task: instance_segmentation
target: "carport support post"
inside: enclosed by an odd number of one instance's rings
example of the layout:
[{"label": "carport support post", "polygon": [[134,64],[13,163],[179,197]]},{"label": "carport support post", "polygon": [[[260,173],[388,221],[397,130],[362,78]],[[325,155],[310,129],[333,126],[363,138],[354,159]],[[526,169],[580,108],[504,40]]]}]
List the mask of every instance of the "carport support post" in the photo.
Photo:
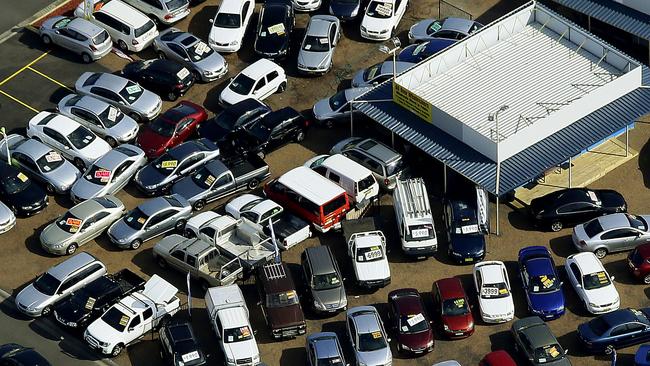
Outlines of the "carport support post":
[{"label": "carport support post", "polygon": [[2,134],[5,141],[5,144],[7,152],[7,162],[10,166],[11,164],[11,157],[9,147],[9,143],[7,138],[6,131],[5,127],[4,126],[0,128],[0,133]]},{"label": "carport support post", "polygon": [[629,125],[626,125],[625,130],[626,145],[625,148],[626,148],[625,153],[626,153],[625,156],[628,157],[629,153]]},{"label": "carport support post", "polygon": [[443,162],[443,192],[445,196],[447,192],[447,167],[446,163]]},{"label": "carport support post", "polygon": [[353,105],[354,101],[350,101],[350,136],[353,137],[354,135],[354,131],[353,112]]},{"label": "carport support post", "polygon": [[569,172],[569,188],[572,188],[572,159],[573,158],[569,157],[568,164],[569,164],[568,168]]}]

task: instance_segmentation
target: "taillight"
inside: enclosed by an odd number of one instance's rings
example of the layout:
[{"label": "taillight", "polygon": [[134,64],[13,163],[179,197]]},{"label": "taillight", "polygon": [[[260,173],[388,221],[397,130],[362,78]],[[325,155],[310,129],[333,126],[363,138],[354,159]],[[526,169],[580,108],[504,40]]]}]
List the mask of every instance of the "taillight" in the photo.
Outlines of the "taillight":
[{"label": "taillight", "polygon": [[132,40],[132,45],[136,45],[140,43],[135,39]]},{"label": "taillight", "polygon": [[90,44],[89,48],[94,51],[97,51],[97,47],[96,47],[92,44]]},{"label": "taillight", "polygon": [[307,120],[304,121],[304,126],[307,127],[310,125],[311,121]]},{"label": "taillight", "polygon": [[580,246],[586,246],[587,244],[584,240],[580,240],[579,243]]},{"label": "taillight", "polygon": [[173,16],[172,14],[166,14],[164,17],[165,20],[168,20],[174,17]]},{"label": "taillight", "polygon": [[185,86],[182,84],[176,84],[175,87],[177,89],[181,89]]},{"label": "taillight", "polygon": [[389,185],[390,183],[389,179],[387,177],[384,181],[385,186],[386,185]]}]

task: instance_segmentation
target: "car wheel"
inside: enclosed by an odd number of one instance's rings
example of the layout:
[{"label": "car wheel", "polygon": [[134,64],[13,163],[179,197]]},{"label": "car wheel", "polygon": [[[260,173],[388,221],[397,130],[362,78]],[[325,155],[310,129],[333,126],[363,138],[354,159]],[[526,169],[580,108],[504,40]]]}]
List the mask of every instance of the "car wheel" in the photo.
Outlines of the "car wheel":
[{"label": "car wheel", "polygon": [[163,258],[159,257],[157,262],[160,268],[165,269],[167,268],[167,263]]},{"label": "car wheel", "polygon": [[334,121],[330,119],[329,119],[324,122],[324,126],[329,129],[333,128],[334,126]]},{"label": "car wheel", "polygon": [[205,202],[202,200],[198,200],[192,206],[195,211],[199,211],[203,209],[205,206]]},{"label": "car wheel", "polygon": [[259,180],[257,179],[253,179],[249,181],[248,185],[248,189],[251,190],[252,190],[258,187],[259,183]]},{"label": "car wheel", "polygon": [[298,142],[302,142],[304,140],[305,136],[305,132],[302,130],[300,130],[296,135],[295,137],[295,141]]},{"label": "car wheel", "polygon": [[43,43],[46,45],[51,45],[52,41],[50,37],[47,35],[43,35],[41,38]]},{"label": "car wheel", "polygon": [[106,142],[113,148],[117,146],[118,144],[116,140],[113,137],[107,136],[105,139]]},{"label": "car wheel", "polygon": [[93,61],[92,57],[88,54],[86,53],[82,53],[81,56],[83,62],[87,64],[91,63]]},{"label": "car wheel", "polygon": [[41,316],[47,316],[51,313],[52,309],[52,307],[51,306],[47,306],[44,308],[43,309],[41,313]]},{"label": "car wheel", "polygon": [[78,158],[74,158],[73,163],[81,172],[85,171],[85,164],[82,159]]},{"label": "car wheel", "polygon": [[51,184],[49,183],[45,185],[46,191],[46,192],[51,195],[56,193],[55,187]]},{"label": "car wheel", "polygon": [[184,232],[183,236],[185,236],[187,238],[194,238],[195,236],[193,231],[189,229],[186,229]]},{"label": "car wheel", "polygon": [[128,52],[128,47],[126,43],[122,40],[119,40],[118,43],[118,48],[124,52]]},{"label": "car wheel", "polygon": [[142,243],[143,242],[139,239],[136,239],[132,241],[130,245],[130,249],[135,250],[139,249],[141,247]]},{"label": "car wheel", "polygon": [[598,248],[594,253],[597,258],[600,259],[604,258],[607,254],[607,250],[604,248]]},{"label": "car wheel", "polygon": [[138,123],[141,122],[141,118],[139,114],[134,112],[130,112],[129,114],[128,112],[128,116],[132,118],[134,121]]},{"label": "car wheel", "polygon": [[650,284],[650,274],[649,274],[645,276],[643,280],[644,283],[646,284]]},{"label": "car wheel", "polygon": [[177,100],[178,99],[178,95],[175,92],[171,91],[170,91],[167,96],[167,99],[172,102]]},{"label": "car wheel", "polygon": [[75,243],[72,243],[67,247],[66,252],[67,255],[71,255],[75,253],[78,247],[79,246]]},{"label": "car wheel", "polygon": [[198,82],[202,81],[202,77],[200,73],[198,71],[194,70],[192,73],[196,82]]},{"label": "car wheel", "polygon": [[287,86],[287,83],[286,82],[282,82],[279,86],[277,90],[278,93],[281,93],[285,91]]},{"label": "car wheel", "polygon": [[113,357],[117,357],[122,351],[123,347],[121,344],[119,344],[115,346],[111,352],[111,356]]},{"label": "car wheel", "polygon": [[157,54],[160,60],[161,59],[165,59],[167,58],[165,53],[161,51],[158,51]]},{"label": "car wheel", "polygon": [[175,227],[176,231],[182,232],[183,228],[184,229],[186,222],[187,221],[182,219],[177,221]]},{"label": "car wheel", "polygon": [[553,232],[557,232],[561,230],[563,228],[563,224],[559,221],[555,221],[551,223],[550,228]]}]

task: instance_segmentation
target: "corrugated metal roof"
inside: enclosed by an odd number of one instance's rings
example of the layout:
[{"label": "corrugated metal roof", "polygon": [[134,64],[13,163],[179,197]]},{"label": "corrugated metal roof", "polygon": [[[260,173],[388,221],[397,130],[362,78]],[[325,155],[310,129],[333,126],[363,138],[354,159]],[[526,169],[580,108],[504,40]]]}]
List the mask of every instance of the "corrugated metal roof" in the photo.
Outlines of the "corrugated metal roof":
[{"label": "corrugated metal roof", "polygon": [[[527,183],[548,169],[564,162],[596,143],[607,138],[650,111],[650,89],[638,88],[570,125],[547,138],[542,140],[501,163],[500,196]],[[359,98],[370,102],[355,104],[355,108],[434,158],[442,162],[471,181],[485,188],[492,194],[496,194],[496,163],[474,150],[470,147],[433,125],[425,122],[414,114],[392,102],[371,102],[375,100],[392,99],[392,82],[386,82]]]},{"label": "corrugated metal roof", "polygon": [[611,0],[551,0],[566,7],[587,15],[644,39],[650,39],[650,15],[641,12]]}]

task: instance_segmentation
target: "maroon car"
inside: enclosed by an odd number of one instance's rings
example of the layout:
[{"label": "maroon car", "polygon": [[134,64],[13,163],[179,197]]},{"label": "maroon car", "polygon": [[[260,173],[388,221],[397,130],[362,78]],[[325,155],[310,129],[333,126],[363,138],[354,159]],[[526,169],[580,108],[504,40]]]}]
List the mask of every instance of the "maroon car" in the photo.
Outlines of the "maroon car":
[{"label": "maroon car", "polygon": [[207,113],[204,108],[194,103],[183,100],[159,116],[150,123],[141,129],[137,137],[136,144],[142,148],[148,158],[154,158],[159,156],[167,150],[179,145],[195,132],[198,126],[207,119]]},{"label": "maroon car", "polygon": [[437,281],[433,284],[432,291],[433,301],[436,314],[440,315],[442,331],[448,338],[455,339],[465,338],[471,336],[474,331],[474,322],[467,295],[464,290],[462,284],[458,278],[446,278]]},{"label": "maroon car", "polygon": [[513,359],[506,351],[502,350],[498,350],[488,354],[480,361],[479,366],[518,366]]},{"label": "maroon car", "polygon": [[422,299],[417,289],[407,288],[392,291],[388,294],[389,322],[393,330],[396,334],[398,350],[407,354],[418,355],[427,353],[432,351],[434,346],[434,338],[430,320],[426,314]]},{"label": "maroon car", "polygon": [[650,284],[650,243],[642,244],[636,247],[633,251],[629,253],[628,258],[628,264],[633,274],[637,279],[641,279],[645,284]]}]

